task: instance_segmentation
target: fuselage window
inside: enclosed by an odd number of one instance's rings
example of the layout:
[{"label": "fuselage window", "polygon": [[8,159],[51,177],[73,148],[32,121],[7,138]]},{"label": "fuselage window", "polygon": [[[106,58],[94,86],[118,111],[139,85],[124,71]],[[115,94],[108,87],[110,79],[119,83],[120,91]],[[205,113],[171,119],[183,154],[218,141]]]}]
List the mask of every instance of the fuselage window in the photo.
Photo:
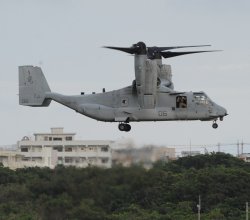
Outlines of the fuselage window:
[{"label": "fuselage window", "polygon": [[127,97],[126,98],[122,98],[121,101],[121,106],[124,107],[128,106],[128,103],[129,101]]},{"label": "fuselage window", "polygon": [[185,96],[177,96],[176,99],[176,108],[187,108],[187,97]]}]

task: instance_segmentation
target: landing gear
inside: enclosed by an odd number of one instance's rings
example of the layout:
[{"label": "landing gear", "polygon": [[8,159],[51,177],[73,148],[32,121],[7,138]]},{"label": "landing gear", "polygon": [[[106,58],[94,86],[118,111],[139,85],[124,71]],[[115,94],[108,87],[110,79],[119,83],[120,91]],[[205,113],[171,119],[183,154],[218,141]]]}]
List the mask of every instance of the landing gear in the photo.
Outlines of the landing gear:
[{"label": "landing gear", "polygon": [[131,130],[131,126],[129,124],[125,123],[120,123],[118,126],[119,130],[122,131],[126,131],[127,132]]},{"label": "landing gear", "polygon": [[218,128],[218,125],[215,120],[212,125],[212,126],[214,129]]}]

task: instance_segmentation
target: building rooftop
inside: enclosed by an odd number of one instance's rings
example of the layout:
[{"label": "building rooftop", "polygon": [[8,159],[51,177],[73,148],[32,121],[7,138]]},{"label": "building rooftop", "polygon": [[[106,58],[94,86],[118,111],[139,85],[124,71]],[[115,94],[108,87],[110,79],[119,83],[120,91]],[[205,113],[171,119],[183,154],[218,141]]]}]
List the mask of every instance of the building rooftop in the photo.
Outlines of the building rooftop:
[{"label": "building rooftop", "polygon": [[62,127],[54,127],[52,128],[51,129],[51,133],[34,133],[34,136],[41,135],[69,135],[73,136],[77,134],[75,133],[64,133],[63,129],[64,131],[64,128]]}]

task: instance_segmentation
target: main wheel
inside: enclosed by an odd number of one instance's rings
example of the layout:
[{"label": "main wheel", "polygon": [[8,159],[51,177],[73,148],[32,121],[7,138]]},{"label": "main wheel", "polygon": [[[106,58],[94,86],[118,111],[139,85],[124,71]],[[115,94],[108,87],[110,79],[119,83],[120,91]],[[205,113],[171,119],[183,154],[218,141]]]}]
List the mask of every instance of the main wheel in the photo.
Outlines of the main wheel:
[{"label": "main wheel", "polygon": [[125,131],[126,127],[126,126],[127,125],[122,123],[118,125],[119,130],[121,131]]},{"label": "main wheel", "polygon": [[131,126],[129,124],[125,124],[125,131],[128,132],[131,130]]},{"label": "main wheel", "polygon": [[217,123],[213,123],[212,126],[214,129],[218,128],[218,124]]}]

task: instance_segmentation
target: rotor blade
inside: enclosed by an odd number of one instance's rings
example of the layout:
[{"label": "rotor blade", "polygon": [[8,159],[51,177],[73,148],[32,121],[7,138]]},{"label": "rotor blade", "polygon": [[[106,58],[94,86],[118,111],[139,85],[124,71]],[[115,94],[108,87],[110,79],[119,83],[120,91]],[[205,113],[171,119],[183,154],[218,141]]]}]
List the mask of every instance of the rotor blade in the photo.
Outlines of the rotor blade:
[{"label": "rotor blade", "polygon": [[168,58],[169,58],[177,56],[191,54],[197,53],[212,52],[216,52],[221,50],[211,50],[209,51],[195,51],[179,52],[173,52],[169,51],[165,52],[161,52],[159,53],[163,56],[161,57]]},{"label": "rotor blade", "polygon": [[212,46],[210,45],[193,45],[191,46],[180,46],[166,47],[156,47],[160,50],[158,51],[161,51],[169,50],[182,48],[197,47],[203,47]]},{"label": "rotor blade", "polygon": [[104,46],[104,48],[112,49],[117,50],[131,54],[134,54],[136,51],[136,49],[132,47],[116,47],[108,46]]},{"label": "rotor blade", "polygon": [[163,51],[174,49],[184,48],[193,47],[199,47],[212,46],[210,45],[195,45],[193,46],[184,46],[168,47],[155,47],[157,46],[151,47],[146,47],[148,48],[147,53],[149,59],[161,59],[161,57],[162,57],[160,53]]}]

